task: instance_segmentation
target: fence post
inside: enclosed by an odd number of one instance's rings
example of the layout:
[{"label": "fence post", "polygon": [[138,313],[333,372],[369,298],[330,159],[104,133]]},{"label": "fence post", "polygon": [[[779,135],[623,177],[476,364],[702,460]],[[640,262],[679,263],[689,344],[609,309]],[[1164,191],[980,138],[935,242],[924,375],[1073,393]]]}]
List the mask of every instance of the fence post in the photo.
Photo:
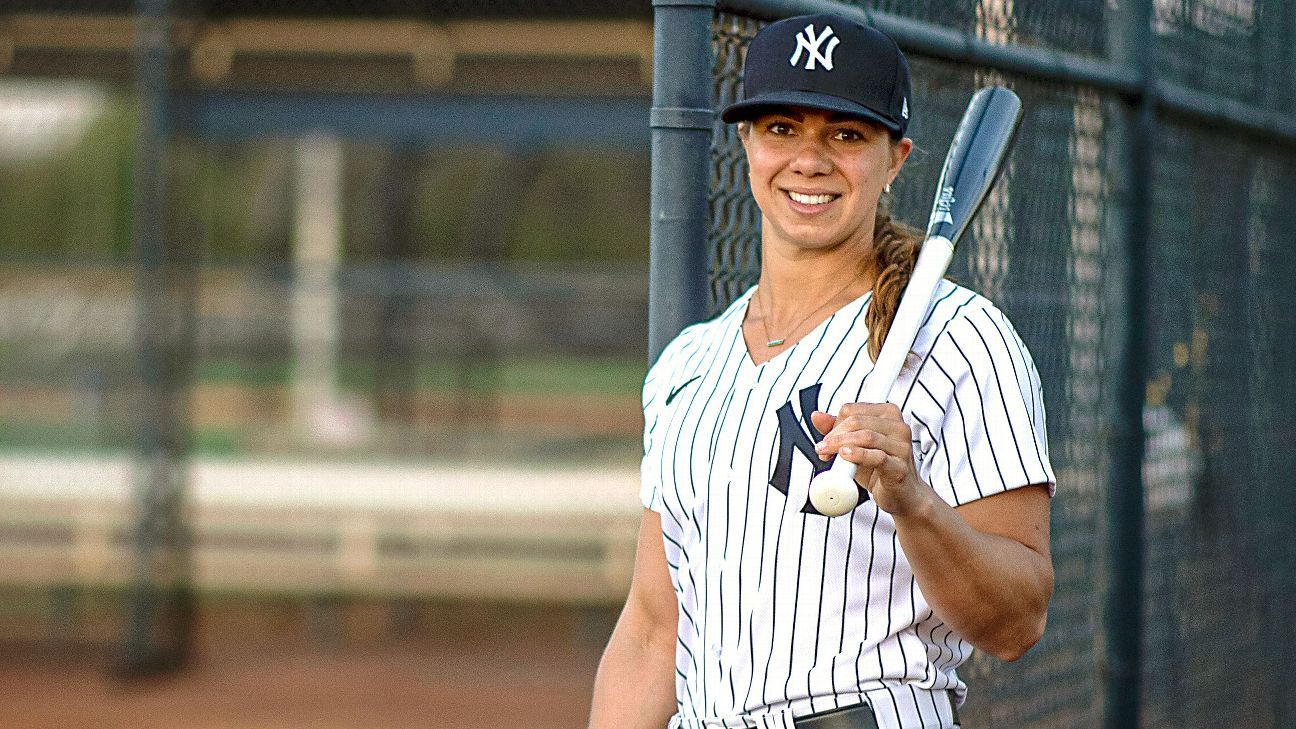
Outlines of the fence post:
[{"label": "fence post", "polygon": [[649,362],[654,361],[680,329],[705,317],[707,305],[707,246],[709,227],[710,146],[714,121],[711,32],[716,0],[654,0],[654,51],[653,106],[651,112],[651,203],[649,293]]},{"label": "fence post", "polygon": [[1143,415],[1149,356],[1147,324],[1149,305],[1148,251],[1151,219],[1152,149],[1155,142],[1156,81],[1152,69],[1151,0],[1124,0],[1116,9],[1111,47],[1112,62],[1135,70],[1142,90],[1123,111],[1113,141],[1120,159],[1123,239],[1125,258],[1119,300],[1125,307],[1125,325],[1117,345],[1115,372],[1120,373],[1110,445],[1111,457],[1108,500],[1108,583],[1105,617],[1104,705],[1103,722],[1104,729],[1134,729],[1140,724],[1145,530],[1143,465],[1145,453]]},{"label": "fence post", "polygon": [[135,273],[136,322],[135,331],[141,381],[138,393],[134,481],[137,509],[134,538],[135,572],[130,589],[121,668],[128,675],[171,669],[187,657],[193,607],[190,581],[189,536],[183,514],[187,477],[188,433],[187,402],[190,363],[187,353],[192,338],[193,294],[192,256],[179,256],[173,240],[169,245],[165,147],[170,134],[170,50],[173,8],[170,0],[136,0],[136,55],[137,95],[140,109],[133,171],[132,245]]}]

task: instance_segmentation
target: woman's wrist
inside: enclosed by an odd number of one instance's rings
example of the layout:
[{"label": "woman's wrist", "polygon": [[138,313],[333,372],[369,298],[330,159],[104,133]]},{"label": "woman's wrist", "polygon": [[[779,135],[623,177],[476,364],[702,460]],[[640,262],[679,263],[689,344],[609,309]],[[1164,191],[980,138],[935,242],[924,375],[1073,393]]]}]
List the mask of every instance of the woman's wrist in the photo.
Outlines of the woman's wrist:
[{"label": "woman's wrist", "polygon": [[897,522],[904,521],[916,524],[931,523],[936,512],[939,497],[930,486],[915,475],[911,477],[909,486],[906,490],[909,496],[896,505],[895,509],[888,512]]}]

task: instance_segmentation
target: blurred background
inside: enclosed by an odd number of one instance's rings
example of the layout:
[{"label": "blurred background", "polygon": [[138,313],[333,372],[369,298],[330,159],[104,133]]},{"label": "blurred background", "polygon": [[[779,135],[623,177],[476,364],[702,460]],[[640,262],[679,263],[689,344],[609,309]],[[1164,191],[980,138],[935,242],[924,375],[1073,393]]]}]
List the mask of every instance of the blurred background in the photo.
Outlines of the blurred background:
[{"label": "blurred background", "polygon": [[4,0],[0,15],[0,726],[238,727],[575,726],[583,723],[595,665],[628,584],[638,519],[639,387],[647,365],[648,117],[652,60],[651,6],[642,2],[174,0]]},{"label": "blurred background", "polygon": [[[0,727],[276,729],[583,727],[596,664],[628,587],[638,518],[639,386],[648,362],[649,156],[654,37],[652,3],[639,0],[0,0]],[[996,82],[1014,87],[1028,110],[1008,169],[960,248],[953,276],[1000,302],[1035,355],[1043,379],[1059,493],[1052,510],[1057,586],[1045,639],[1022,661],[1006,666],[978,654],[960,671],[975,688],[963,713],[969,727],[1095,727],[1113,715],[1103,702],[1136,676],[1145,727],[1288,727],[1296,720],[1296,540],[1296,449],[1296,233],[1287,203],[1296,187],[1296,1],[1274,0],[860,0],[913,52],[916,152],[897,186],[896,212],[911,223],[924,221],[945,149],[971,90]],[[707,292],[663,286],[655,300],[718,308],[754,281],[759,224],[732,129],[696,123],[683,103],[656,131],[705,136],[693,160],[666,154],[661,179],[708,196],[709,212],[684,242],[710,237]],[[717,105],[736,95],[744,49],[762,22],[811,3],[726,0],[700,11],[702,50],[657,63],[676,79],[699,64]],[[1140,58],[1155,79],[1153,127],[1131,120]],[[1123,622],[1117,583],[1136,580],[1143,619]],[[1126,277],[1140,245],[1151,263],[1146,281]],[[1142,350],[1122,337],[1143,325]]]}]

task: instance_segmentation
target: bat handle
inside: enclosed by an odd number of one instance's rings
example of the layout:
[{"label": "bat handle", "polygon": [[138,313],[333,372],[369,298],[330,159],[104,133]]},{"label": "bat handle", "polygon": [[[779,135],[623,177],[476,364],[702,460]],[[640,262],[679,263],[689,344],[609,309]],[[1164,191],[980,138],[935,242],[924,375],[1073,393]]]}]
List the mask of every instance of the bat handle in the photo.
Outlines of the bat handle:
[{"label": "bat handle", "polygon": [[[861,402],[880,403],[886,401],[931,304],[932,293],[947,269],[954,253],[954,243],[942,236],[932,236],[924,242],[886,340],[860,395]],[[810,503],[822,514],[832,517],[849,513],[859,502],[859,487],[855,479],[858,466],[841,458],[835,458],[831,467],[813,478],[809,490]],[[919,295],[909,296],[910,291]]]},{"label": "bat handle", "polygon": [[832,517],[844,515],[854,509],[859,500],[859,487],[855,479],[857,468],[856,464],[841,458],[835,458],[830,468],[814,477],[810,485],[809,498],[815,509],[826,516]]}]

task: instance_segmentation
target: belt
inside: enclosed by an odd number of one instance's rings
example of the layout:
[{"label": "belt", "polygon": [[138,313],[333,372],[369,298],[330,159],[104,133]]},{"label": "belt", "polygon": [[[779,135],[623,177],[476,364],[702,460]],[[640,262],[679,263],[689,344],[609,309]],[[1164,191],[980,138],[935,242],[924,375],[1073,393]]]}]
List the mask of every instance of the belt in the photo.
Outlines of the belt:
[{"label": "belt", "polygon": [[834,709],[794,719],[794,728],[799,729],[879,729],[870,705],[864,703],[848,707]]},{"label": "belt", "polygon": [[[795,729],[879,729],[871,708],[868,704],[862,703],[852,706],[833,709],[793,719]],[[954,723],[959,724],[958,710],[954,702],[953,692],[947,692]]]}]

